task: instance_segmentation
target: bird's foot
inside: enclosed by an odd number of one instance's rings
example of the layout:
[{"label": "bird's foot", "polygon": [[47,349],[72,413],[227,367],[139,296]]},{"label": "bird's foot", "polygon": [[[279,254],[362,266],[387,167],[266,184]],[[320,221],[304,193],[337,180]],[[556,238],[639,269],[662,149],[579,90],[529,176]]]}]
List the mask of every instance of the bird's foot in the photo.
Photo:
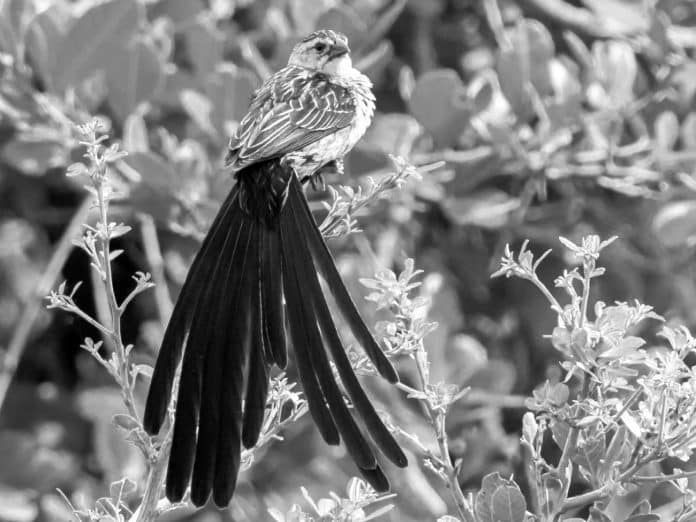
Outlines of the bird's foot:
[{"label": "bird's foot", "polygon": [[323,172],[320,170],[313,174],[304,178],[302,181],[303,185],[309,182],[309,183],[315,191],[320,189],[323,191],[326,187],[325,181],[323,177]]},{"label": "bird's foot", "polygon": [[344,175],[344,163],[342,159],[336,159],[324,165],[320,170],[324,174],[333,174]]}]

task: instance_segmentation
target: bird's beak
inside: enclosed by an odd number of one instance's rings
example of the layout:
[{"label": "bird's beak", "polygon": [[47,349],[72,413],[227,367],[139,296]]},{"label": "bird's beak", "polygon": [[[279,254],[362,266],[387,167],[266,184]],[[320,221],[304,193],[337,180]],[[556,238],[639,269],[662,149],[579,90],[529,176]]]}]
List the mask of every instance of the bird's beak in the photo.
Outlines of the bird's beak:
[{"label": "bird's beak", "polygon": [[344,55],[349,53],[350,49],[347,44],[340,42],[336,42],[331,48],[328,54],[330,60]]}]

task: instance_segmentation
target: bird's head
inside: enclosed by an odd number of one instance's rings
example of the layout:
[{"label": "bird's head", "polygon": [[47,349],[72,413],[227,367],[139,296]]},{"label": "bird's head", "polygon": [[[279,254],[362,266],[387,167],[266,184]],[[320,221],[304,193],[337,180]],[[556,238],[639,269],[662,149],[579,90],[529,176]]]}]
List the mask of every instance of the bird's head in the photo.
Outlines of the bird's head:
[{"label": "bird's head", "polygon": [[352,63],[347,39],[344,34],[331,30],[320,30],[312,33],[299,42],[293,49],[287,65],[302,67],[333,75],[348,75],[352,70]]}]

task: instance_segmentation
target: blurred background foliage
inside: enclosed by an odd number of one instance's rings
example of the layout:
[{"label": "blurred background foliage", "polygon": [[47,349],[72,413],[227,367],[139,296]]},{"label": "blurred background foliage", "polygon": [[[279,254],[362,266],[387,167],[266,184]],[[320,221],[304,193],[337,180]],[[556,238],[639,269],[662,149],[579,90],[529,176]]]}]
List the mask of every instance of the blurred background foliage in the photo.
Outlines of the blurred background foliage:
[{"label": "blurred background foliage", "polygon": [[[90,281],[87,257],[69,245],[88,212],[80,182],[64,176],[65,168],[84,152],[72,125],[97,114],[107,117],[111,135],[130,154],[118,164],[116,182],[122,197],[112,204],[113,219],[131,224],[137,231],[114,243],[125,252],[114,263],[116,294],[122,299],[134,270],[152,271],[160,291],[138,297],[126,318],[123,335],[138,362],[153,362],[166,318],[167,289],[175,296],[200,238],[233,180],[219,169],[225,146],[259,82],[283,65],[296,38],[316,28],[335,28],[349,35],[355,63],[375,82],[378,114],[364,139],[347,158],[346,176],[327,181],[356,187],[391,171],[390,153],[417,165],[445,163],[365,212],[359,223],[363,231],[330,243],[355,296],[372,324],[379,319],[357,280],[385,267],[400,271],[407,256],[426,272],[423,294],[434,298],[430,316],[440,327],[426,338],[434,379],[472,387],[474,392],[452,408],[448,428],[452,458],[463,458],[460,479],[464,488],[476,488],[487,473],[522,476],[519,443],[523,405],[520,400],[546,379],[559,378],[558,357],[542,334],[552,331],[555,317],[535,290],[521,282],[488,279],[507,243],[517,245],[526,237],[539,249],[556,247],[559,234],[575,240],[589,233],[622,238],[603,258],[609,275],[601,280],[596,298],[638,299],[693,328],[696,323],[696,7],[691,0],[257,0],[0,0],[0,469],[0,521],[66,520],[70,513],[55,488],[89,505],[108,492],[108,484],[124,476],[141,481],[146,469],[142,456],[110,422],[123,405],[109,377],[80,346],[84,336],[99,334],[68,314],[43,311],[41,298],[60,280],[87,280],[75,297],[81,307],[98,315],[104,298]],[[269,505],[285,512],[293,502],[304,504],[300,485],[318,497],[343,489],[354,469],[340,449],[326,447],[304,417],[245,474],[232,511],[173,512],[169,520],[266,520]],[[432,473],[413,459],[409,469],[390,473],[397,496],[391,520],[429,520],[447,513],[450,499],[435,488]],[[397,422],[429,441],[426,424],[417,408],[394,389],[370,381],[372,394]],[[541,271],[555,276],[568,259],[551,256]],[[318,213],[329,193],[309,192]],[[162,258],[150,252],[154,223]],[[404,366],[403,380],[414,378]]]}]

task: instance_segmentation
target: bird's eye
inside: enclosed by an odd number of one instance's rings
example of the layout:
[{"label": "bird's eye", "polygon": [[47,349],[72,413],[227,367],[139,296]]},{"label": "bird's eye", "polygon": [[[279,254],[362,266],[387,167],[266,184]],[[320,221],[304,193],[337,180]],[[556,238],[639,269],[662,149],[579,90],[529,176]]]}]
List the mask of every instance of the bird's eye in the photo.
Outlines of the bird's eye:
[{"label": "bird's eye", "polygon": [[319,52],[323,52],[326,48],[326,44],[319,42],[314,45],[314,49]]}]

